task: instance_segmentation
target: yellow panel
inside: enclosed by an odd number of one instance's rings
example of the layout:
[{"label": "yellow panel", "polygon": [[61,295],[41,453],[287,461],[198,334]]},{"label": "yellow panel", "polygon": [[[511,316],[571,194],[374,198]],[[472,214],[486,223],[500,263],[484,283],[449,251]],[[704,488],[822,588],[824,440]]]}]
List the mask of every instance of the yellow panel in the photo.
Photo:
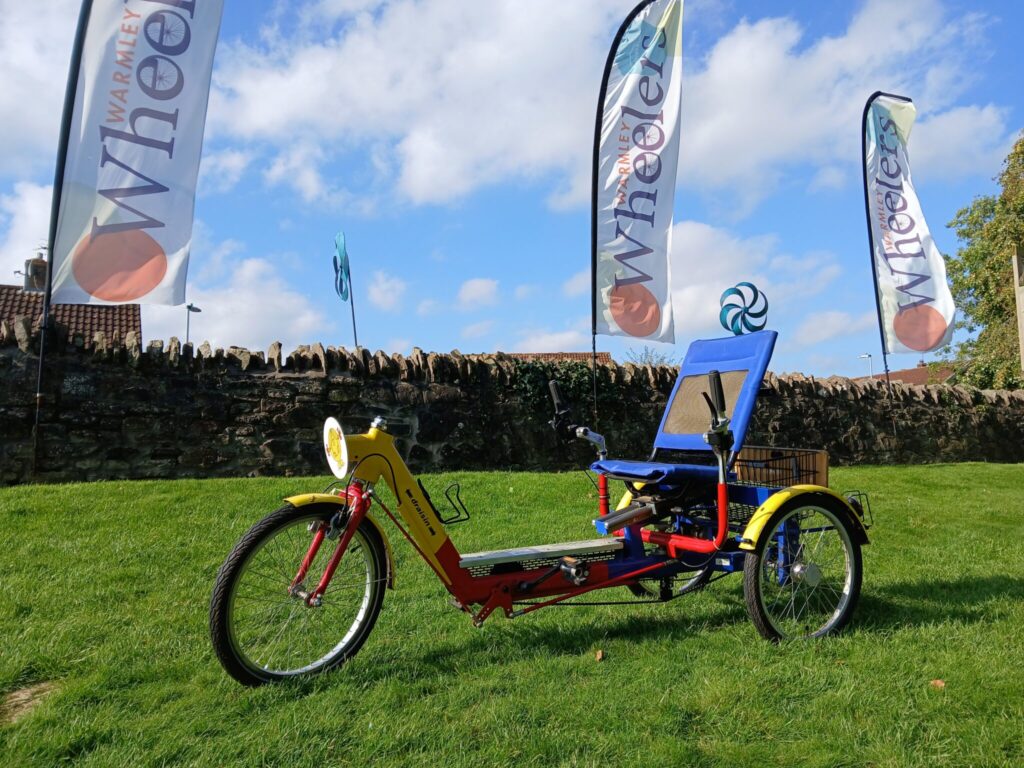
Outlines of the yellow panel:
[{"label": "yellow panel", "polygon": [[773,495],[759,507],[746,526],[740,548],[749,551],[753,551],[764,527],[772,515],[786,502],[801,495],[812,493],[826,494],[839,500],[847,508],[855,526],[859,527],[865,543],[867,542],[867,534],[862,521],[844,498],[834,490],[822,486],[808,485],[797,485],[785,489]]}]

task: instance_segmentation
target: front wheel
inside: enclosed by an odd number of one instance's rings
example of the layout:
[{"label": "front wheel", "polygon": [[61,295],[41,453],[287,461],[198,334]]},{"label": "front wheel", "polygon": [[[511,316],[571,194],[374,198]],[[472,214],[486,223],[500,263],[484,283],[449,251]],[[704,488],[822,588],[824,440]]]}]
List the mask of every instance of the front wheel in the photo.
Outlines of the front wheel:
[{"label": "front wheel", "polygon": [[849,512],[840,501],[823,494],[796,497],[780,507],[763,528],[753,552],[747,554],[744,563],[744,596],[749,615],[761,635],[773,641],[799,637],[818,637],[839,631],[849,621],[860,595],[862,576],[862,559],[859,537]]},{"label": "front wheel", "polygon": [[225,670],[240,683],[251,686],[326,671],[338,666],[357,652],[367,638],[380,612],[387,580],[386,552],[379,533],[369,521],[363,520],[355,532],[321,601],[312,604],[302,597],[314,590],[340,539],[325,537],[301,582],[294,583],[318,529],[341,524],[336,504],[295,508],[289,504],[267,516],[248,531],[236,545],[218,572],[211,601],[210,628],[214,649]]}]

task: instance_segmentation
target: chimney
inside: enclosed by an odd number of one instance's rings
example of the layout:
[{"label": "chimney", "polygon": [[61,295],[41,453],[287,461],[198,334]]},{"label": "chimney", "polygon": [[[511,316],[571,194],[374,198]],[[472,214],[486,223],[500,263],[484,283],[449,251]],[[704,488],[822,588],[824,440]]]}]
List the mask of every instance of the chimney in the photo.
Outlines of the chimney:
[{"label": "chimney", "polygon": [[24,274],[24,292],[45,292],[48,265],[46,259],[38,257],[26,260]]}]

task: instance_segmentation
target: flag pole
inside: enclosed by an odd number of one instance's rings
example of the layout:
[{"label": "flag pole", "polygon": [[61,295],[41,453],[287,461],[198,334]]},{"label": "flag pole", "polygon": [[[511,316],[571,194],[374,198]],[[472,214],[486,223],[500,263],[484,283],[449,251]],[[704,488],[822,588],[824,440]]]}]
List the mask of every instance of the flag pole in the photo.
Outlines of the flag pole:
[{"label": "flag pole", "polygon": [[41,411],[44,399],[43,389],[46,343],[49,329],[52,289],[54,254],[63,184],[66,167],[72,120],[77,92],[85,37],[94,0],[83,0],[80,12],[70,60],[68,80],[66,87],[53,188],[47,250],[46,282],[40,331],[40,344],[35,401],[35,415],[32,433],[32,475],[36,474],[39,456],[39,443],[41,423]]},{"label": "flag pole", "polygon": [[348,260],[348,268],[349,296],[351,311],[354,342],[355,348],[359,349],[356,325],[356,317],[354,305],[354,286],[351,273],[351,259]]},{"label": "flag pole", "polygon": [[593,411],[594,425],[597,426],[598,410],[597,383],[597,350],[596,346],[598,305],[597,298],[598,219],[598,200],[600,192],[600,150],[604,117],[604,101],[611,72],[621,40],[636,17],[656,0],[641,0],[625,18],[614,37],[605,62],[596,110],[594,145],[592,161],[591,270],[592,338],[592,366]]},{"label": "flag pole", "polygon": [[864,190],[865,209],[871,264],[871,272],[873,280],[877,316],[878,320],[883,364],[888,392],[892,398],[892,387],[887,356],[888,352],[883,324],[878,280],[874,238],[871,215],[868,180],[867,175],[867,122],[871,106],[875,99],[882,96],[904,101],[911,102],[909,98],[881,91],[875,91],[868,99],[863,110],[862,119],[861,145],[862,151],[862,170]]}]

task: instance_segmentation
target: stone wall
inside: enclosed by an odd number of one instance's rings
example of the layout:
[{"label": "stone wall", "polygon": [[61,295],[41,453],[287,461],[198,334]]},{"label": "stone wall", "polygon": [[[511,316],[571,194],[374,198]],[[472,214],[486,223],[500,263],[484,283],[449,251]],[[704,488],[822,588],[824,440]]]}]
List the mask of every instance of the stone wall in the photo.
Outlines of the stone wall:
[{"label": "stone wall", "polygon": [[[551,410],[545,381],[556,374],[583,413],[590,409],[589,369],[583,364],[524,363],[504,355],[414,353],[407,357],[312,345],[285,355],[276,342],[266,354],[238,348],[224,350],[155,341],[143,349],[133,333],[123,340],[68,338],[58,330],[47,365],[41,449],[34,479],[45,481],[327,473],[319,442],[323,418],[336,415],[348,432],[364,431],[374,416],[385,416],[404,456],[414,470],[575,468],[591,461],[592,453],[584,444],[559,445],[546,424]],[[747,443],[828,448],[833,464],[959,461],[967,460],[1024,461],[1024,392],[997,392],[945,386],[911,387],[896,384],[891,401],[882,383],[768,375]],[[613,456],[646,458],[674,378],[675,368],[602,365],[599,372],[600,431],[606,435]],[[0,484],[24,482],[32,475],[31,443],[38,341],[24,318],[0,325]]]}]

